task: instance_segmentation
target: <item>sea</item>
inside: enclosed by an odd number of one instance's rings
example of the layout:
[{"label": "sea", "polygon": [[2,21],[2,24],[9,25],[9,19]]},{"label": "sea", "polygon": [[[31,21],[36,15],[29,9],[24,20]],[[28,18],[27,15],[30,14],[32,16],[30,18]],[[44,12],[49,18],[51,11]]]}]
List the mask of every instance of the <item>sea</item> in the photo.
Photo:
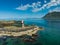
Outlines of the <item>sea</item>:
[{"label": "sea", "polygon": [[[27,24],[27,25],[32,25],[33,24],[39,26],[39,27],[43,27],[44,28],[44,30],[40,30],[36,32],[38,35],[37,41],[33,43],[32,41],[31,43],[26,43],[26,42],[21,41],[21,39],[14,39],[12,40],[11,38],[7,38],[5,41],[5,42],[8,42],[8,43],[4,43],[4,41],[2,39],[0,39],[0,45],[60,45],[60,20],[46,20],[46,19],[36,19],[34,18],[34,19],[23,19],[25,24]],[[18,42],[15,42],[17,40]],[[4,44],[3,43],[4,43]]]}]

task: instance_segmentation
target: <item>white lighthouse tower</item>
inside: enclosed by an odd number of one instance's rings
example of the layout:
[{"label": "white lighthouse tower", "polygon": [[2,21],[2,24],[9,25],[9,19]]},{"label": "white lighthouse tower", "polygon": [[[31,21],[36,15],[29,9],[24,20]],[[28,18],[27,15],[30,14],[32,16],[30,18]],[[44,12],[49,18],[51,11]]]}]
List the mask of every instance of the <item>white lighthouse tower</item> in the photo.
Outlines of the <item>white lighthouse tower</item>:
[{"label": "white lighthouse tower", "polygon": [[22,27],[23,29],[24,27],[24,21],[23,20],[21,21]]}]

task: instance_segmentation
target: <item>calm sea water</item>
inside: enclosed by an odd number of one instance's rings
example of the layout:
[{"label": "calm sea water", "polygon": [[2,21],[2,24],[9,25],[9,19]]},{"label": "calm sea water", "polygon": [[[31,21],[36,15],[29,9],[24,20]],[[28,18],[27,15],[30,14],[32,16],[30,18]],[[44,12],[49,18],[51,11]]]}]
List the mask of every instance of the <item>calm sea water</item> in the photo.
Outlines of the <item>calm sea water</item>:
[{"label": "calm sea water", "polygon": [[[9,43],[5,45],[60,45],[60,21],[51,20],[47,21],[49,20],[39,19],[26,19],[24,20],[25,24],[29,24],[30,25],[34,24],[41,27],[44,27],[44,30],[40,31],[37,32],[39,36],[37,39],[38,40],[34,43],[26,43],[22,41],[19,39],[14,39],[13,42],[10,38],[5,41]],[[2,44],[2,42],[5,42],[0,40],[0,44]],[[14,41],[18,40],[18,43],[14,42]]]},{"label": "calm sea water", "polygon": [[38,19],[29,19],[31,20],[26,20],[26,23],[31,24],[33,24],[44,27],[44,30],[43,31],[39,31],[37,32],[40,36],[38,39],[38,43],[37,41],[36,45],[41,45],[39,44],[44,45],[60,45],[60,21],[58,20],[50,20]]}]

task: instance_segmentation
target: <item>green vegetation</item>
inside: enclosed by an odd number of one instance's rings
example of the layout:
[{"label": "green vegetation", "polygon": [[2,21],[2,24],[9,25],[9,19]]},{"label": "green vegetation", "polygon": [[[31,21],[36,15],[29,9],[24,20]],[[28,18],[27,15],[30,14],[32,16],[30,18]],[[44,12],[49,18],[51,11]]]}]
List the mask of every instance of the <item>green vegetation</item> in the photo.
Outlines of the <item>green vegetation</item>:
[{"label": "green vegetation", "polygon": [[[0,28],[7,27],[22,27],[21,21],[12,20],[6,21],[7,20],[3,20],[1,21],[0,22]],[[25,28],[27,26],[31,26],[33,25],[24,24]]]},{"label": "green vegetation", "polygon": [[49,13],[42,18],[50,20],[49,19],[55,20],[53,19],[57,20],[55,19],[60,20],[60,12],[53,12]]},{"label": "green vegetation", "polygon": [[12,20],[14,21],[10,20],[12,21],[0,21],[0,27],[12,26],[21,27],[22,27],[21,22],[22,21],[18,21]]},{"label": "green vegetation", "polygon": [[12,26],[16,26],[19,27],[17,26],[21,27],[21,22],[17,21],[13,21],[15,20],[11,21],[0,21],[0,27]]}]

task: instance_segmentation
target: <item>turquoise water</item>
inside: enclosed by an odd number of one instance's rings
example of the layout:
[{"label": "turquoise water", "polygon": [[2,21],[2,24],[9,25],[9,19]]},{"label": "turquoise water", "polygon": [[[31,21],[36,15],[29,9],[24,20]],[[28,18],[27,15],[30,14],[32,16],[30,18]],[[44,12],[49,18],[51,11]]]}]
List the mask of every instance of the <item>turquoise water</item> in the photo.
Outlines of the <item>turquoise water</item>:
[{"label": "turquoise water", "polygon": [[[7,43],[3,44],[4,42],[1,38],[0,41],[0,45],[60,45],[60,21],[51,20],[47,21],[49,20],[39,19],[26,19],[24,20],[25,24],[29,24],[30,25],[34,24],[41,27],[41,26],[45,28],[43,29],[45,30],[39,31],[36,33],[40,36],[37,38],[37,41],[33,43],[29,43],[23,42],[20,38],[16,38],[12,40],[11,38],[6,39],[5,42]],[[2,44],[2,42],[3,42],[3,43]]]},{"label": "turquoise water", "polygon": [[42,31],[40,31],[36,32],[41,36],[38,38],[38,43],[36,44],[40,44],[41,43],[43,45],[60,45],[60,21],[58,20],[50,20],[38,19],[34,19],[36,20],[32,19],[26,22],[29,22],[29,24],[33,24],[44,27],[44,30]]}]

